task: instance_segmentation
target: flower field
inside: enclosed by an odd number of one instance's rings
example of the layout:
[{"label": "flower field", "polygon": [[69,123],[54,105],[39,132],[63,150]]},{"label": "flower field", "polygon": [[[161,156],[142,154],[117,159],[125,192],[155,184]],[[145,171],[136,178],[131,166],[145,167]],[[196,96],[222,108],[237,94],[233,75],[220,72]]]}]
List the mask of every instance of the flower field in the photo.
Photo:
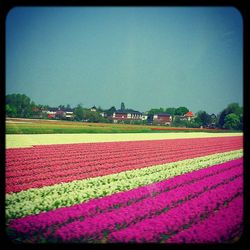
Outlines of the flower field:
[{"label": "flower field", "polygon": [[55,242],[120,243],[134,242],[139,243],[151,242],[162,243],[195,243],[230,242],[241,235],[243,220],[243,141],[242,136],[216,137],[112,142],[56,144],[50,145],[37,145],[26,148],[6,148],[6,204],[5,208],[6,214],[7,234],[9,239],[14,242],[33,243]]}]

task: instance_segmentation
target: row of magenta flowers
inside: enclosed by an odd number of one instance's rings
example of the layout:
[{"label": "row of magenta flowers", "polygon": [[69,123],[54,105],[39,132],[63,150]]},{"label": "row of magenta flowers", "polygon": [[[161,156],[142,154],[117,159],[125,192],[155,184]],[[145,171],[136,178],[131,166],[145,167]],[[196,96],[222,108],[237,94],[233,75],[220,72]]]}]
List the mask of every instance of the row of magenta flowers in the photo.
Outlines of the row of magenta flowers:
[{"label": "row of magenta flowers", "polygon": [[183,230],[174,235],[169,239],[164,242],[171,243],[214,243],[233,242],[234,239],[239,237],[242,231],[243,217],[243,196],[238,196],[230,202],[226,206],[222,206],[219,210],[214,213],[207,219],[203,221],[199,221],[196,225],[192,226],[185,230]]},{"label": "row of magenta flowers", "polygon": [[[149,228],[145,222],[153,220],[157,225],[162,221],[159,217],[168,215],[168,218],[175,211],[183,209],[182,205],[187,203],[189,208],[193,204],[205,202],[204,205],[205,210],[189,212],[188,218],[183,218],[185,220],[198,217],[197,213],[211,212],[214,205],[226,200],[242,192],[242,159],[236,160],[179,176],[171,179],[126,192],[115,194],[111,196],[100,199],[96,199],[79,205],[68,208],[64,208],[33,216],[29,216],[11,221],[10,226],[19,236],[23,234],[27,237],[35,239],[37,235],[48,240],[55,239],[65,241],[80,240],[84,241],[93,240],[103,240],[103,234],[105,231],[111,233],[109,237],[110,241],[126,242],[131,241],[159,241],[159,233],[154,234],[150,228],[151,236],[142,231],[138,234],[133,232],[140,228],[141,223],[145,224],[143,228]],[[180,224],[178,228],[171,228],[169,221],[167,221],[168,229],[173,232],[182,226]],[[52,238],[51,228],[57,228]],[[229,186],[233,186],[229,192],[225,192]],[[208,197],[206,199],[201,197]]]},{"label": "row of magenta flowers", "polygon": [[128,190],[156,182],[189,172],[238,158],[242,156],[242,150],[211,155],[172,163],[145,168],[123,172],[115,174],[65,183],[34,189],[34,188],[16,193],[6,194],[6,213],[7,219],[22,217],[31,214],[37,214],[43,211],[47,211],[58,208],[77,204],[94,198],[103,197],[115,193]]},{"label": "row of magenta flowers", "polygon": [[[157,153],[143,157],[139,154],[131,157],[128,149],[125,156],[112,156],[108,159],[99,159],[99,161],[86,161],[78,159],[78,163],[65,163],[64,161],[51,163],[52,162],[50,158],[45,159],[42,166],[39,166],[39,171],[35,166],[27,165],[26,169],[19,170],[17,165],[14,167],[6,166],[6,192],[17,192],[31,188],[36,188],[48,185],[51,185],[63,182],[70,182],[70,181],[96,177],[125,171],[129,170],[142,168],[150,166],[197,157],[217,153],[233,150],[240,147],[237,145],[232,144],[227,146],[220,145],[218,146],[212,145],[208,148],[200,148],[193,150],[188,146],[183,150],[173,153],[169,152],[161,153],[159,156]],[[50,184],[46,180],[50,179]],[[71,158],[70,154],[68,158]],[[90,160],[91,156],[89,156]]]},{"label": "row of magenta flowers", "polygon": [[[226,186],[211,190],[203,194],[197,198],[181,204],[174,209],[171,210],[156,217],[146,219],[136,224],[118,231],[112,232],[108,237],[108,241],[113,242],[160,242],[164,241],[169,237],[180,232],[183,232],[186,228],[193,227],[193,229],[204,220],[208,220],[206,224],[210,225],[210,216],[223,208],[224,204],[230,204],[235,198],[243,196],[243,190],[239,188],[239,185],[242,185],[242,181],[239,178]],[[223,229],[220,233],[224,234],[228,239],[232,232],[230,229],[232,225],[230,220],[224,221],[222,216],[217,224],[220,229],[224,223]],[[77,230],[75,235],[69,237],[71,242],[78,232],[78,238],[74,239],[84,239],[79,232],[82,228],[79,226],[74,228]],[[239,225],[242,224],[242,207],[234,209],[234,213],[241,218]],[[57,234],[63,237],[65,233],[69,238],[68,230],[62,227]],[[217,241],[220,235],[216,235],[208,242]],[[230,185],[238,185],[238,187]],[[241,202],[240,206],[244,206]]]}]

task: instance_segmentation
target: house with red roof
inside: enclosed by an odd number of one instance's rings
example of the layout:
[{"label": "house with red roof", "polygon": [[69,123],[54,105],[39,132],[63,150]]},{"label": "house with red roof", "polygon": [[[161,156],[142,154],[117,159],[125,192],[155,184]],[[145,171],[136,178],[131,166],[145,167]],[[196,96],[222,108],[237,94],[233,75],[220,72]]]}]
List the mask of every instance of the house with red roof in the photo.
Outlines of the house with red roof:
[{"label": "house with red roof", "polygon": [[180,120],[184,120],[189,121],[195,118],[194,114],[192,114],[194,113],[190,111],[188,112],[182,116],[180,116]]}]

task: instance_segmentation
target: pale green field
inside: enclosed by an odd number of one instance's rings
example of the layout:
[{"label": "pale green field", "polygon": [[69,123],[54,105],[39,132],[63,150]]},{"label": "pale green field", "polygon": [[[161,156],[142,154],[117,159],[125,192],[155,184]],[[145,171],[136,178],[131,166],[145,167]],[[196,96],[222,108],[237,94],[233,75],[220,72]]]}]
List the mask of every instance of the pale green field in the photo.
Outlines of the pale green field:
[{"label": "pale green field", "polygon": [[183,133],[180,132],[176,133],[137,133],[107,134],[6,134],[6,148],[29,147],[36,145],[56,144],[75,143],[84,143],[103,142],[124,141],[147,140],[173,139],[182,138],[197,138],[216,137],[239,136],[243,136],[243,133],[217,133],[195,132]]}]

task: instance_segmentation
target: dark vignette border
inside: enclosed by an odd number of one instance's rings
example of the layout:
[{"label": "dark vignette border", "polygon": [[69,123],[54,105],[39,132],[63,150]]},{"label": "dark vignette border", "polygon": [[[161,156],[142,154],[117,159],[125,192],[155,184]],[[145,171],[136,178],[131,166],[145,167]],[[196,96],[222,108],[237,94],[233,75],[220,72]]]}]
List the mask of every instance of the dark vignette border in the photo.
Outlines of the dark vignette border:
[{"label": "dark vignette border", "polygon": [[[245,248],[248,244],[250,247],[250,236],[249,232],[250,220],[250,205],[249,207],[250,193],[249,186],[250,178],[248,144],[249,146],[249,129],[247,101],[248,101],[247,94],[249,93],[247,89],[249,82],[249,24],[249,12],[247,6],[247,0],[176,0],[134,1],[116,0],[118,1],[85,0],[12,0],[2,0],[0,3],[0,14],[1,25],[0,29],[1,33],[0,37],[1,45],[1,60],[2,64],[0,78],[1,76],[0,95],[1,93],[0,103],[1,130],[0,158],[2,162],[0,170],[1,178],[0,192],[1,190],[0,220],[1,224],[0,229],[0,236],[1,244],[6,247],[17,248],[22,247],[26,249],[35,247],[49,249],[69,247],[91,248],[108,247],[115,249],[120,248],[130,249],[135,247],[143,249],[147,248],[151,249],[166,248],[186,248],[195,249],[200,248],[204,249],[219,248]],[[172,6],[176,7],[180,6],[193,7],[197,6],[208,7],[235,7],[240,11],[243,21],[243,34],[244,38],[243,51],[243,72],[244,76],[243,93],[244,121],[243,129],[244,135],[244,206],[243,233],[241,237],[237,242],[230,244],[197,244],[181,245],[145,244],[107,244],[103,245],[79,244],[33,244],[15,244],[7,240],[7,236],[5,230],[5,173],[4,169],[5,163],[5,148],[2,146],[5,145],[5,88],[6,84],[5,77],[5,50],[6,18],[10,10],[15,7],[41,7],[44,6],[65,7],[75,6],[73,7],[96,6],[102,7],[109,6]]]}]

